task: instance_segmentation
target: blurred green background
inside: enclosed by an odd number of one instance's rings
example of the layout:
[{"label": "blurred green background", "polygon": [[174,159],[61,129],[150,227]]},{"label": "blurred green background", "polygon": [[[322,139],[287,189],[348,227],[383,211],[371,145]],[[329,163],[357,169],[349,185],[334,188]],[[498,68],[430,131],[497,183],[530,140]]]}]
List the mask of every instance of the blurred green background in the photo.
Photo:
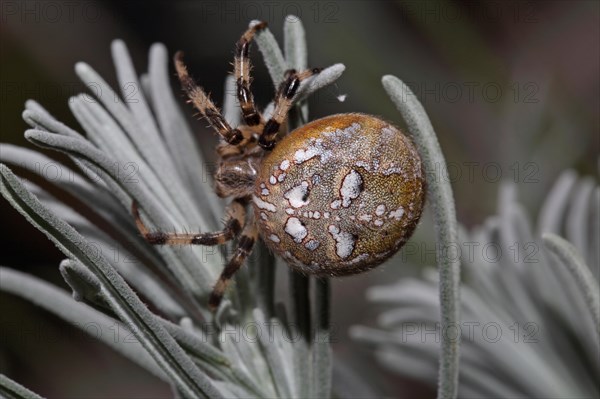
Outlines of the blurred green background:
[{"label": "blurred green background", "polygon": [[[381,75],[394,74],[406,82],[416,93],[429,114],[447,159],[460,222],[468,226],[476,225],[495,210],[497,190],[503,178],[518,183],[522,200],[534,216],[550,185],[560,171],[571,166],[583,174],[597,174],[599,142],[600,5],[598,1],[548,2],[502,1],[479,2],[467,1],[211,1],[5,1],[1,3],[0,49],[1,141],[32,147],[22,138],[26,126],[21,117],[24,102],[33,97],[60,120],[81,131],[69,111],[68,98],[85,89],[72,70],[77,61],[89,62],[111,85],[116,85],[110,50],[111,40],[121,38],[127,43],[138,71],[146,70],[148,46],[157,41],[164,42],[171,53],[184,49],[190,72],[221,104],[224,78],[231,69],[234,44],[251,19],[265,20],[281,44],[283,19],[288,13],[300,17],[306,29],[310,66],[327,66],[341,61],[347,68],[340,81],[310,99],[311,118],[352,111],[379,115],[402,126],[401,119],[380,85]],[[47,397],[166,397],[171,390],[105,347],[33,306],[0,293],[0,371]],[[412,381],[402,380],[380,369],[367,352],[348,340],[345,328],[356,323],[368,324],[377,314],[364,300],[364,289],[373,284],[391,281],[400,276],[414,273],[420,264],[433,264],[433,256],[407,259],[401,255],[384,267],[364,275],[341,279],[333,284],[334,348],[337,358],[387,397],[434,397],[433,391]],[[29,272],[62,285],[57,266],[63,256],[2,199],[1,264]],[[253,89],[258,102],[266,106],[275,91],[257,50],[252,55],[255,64]],[[203,122],[193,121],[191,109],[187,108],[204,153],[210,154],[216,139]],[[433,249],[429,217],[426,213],[414,239]],[[179,88],[173,76],[174,91]]]}]

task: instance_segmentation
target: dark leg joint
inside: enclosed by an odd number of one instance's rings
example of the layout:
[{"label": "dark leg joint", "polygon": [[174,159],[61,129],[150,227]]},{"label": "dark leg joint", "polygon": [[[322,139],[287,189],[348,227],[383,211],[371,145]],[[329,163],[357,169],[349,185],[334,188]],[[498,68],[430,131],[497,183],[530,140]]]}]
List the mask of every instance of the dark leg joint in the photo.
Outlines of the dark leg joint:
[{"label": "dark leg joint", "polygon": [[270,119],[265,125],[263,129],[262,136],[270,137],[277,133],[279,130],[280,126],[279,122],[275,121],[274,119]]},{"label": "dark leg joint", "polygon": [[260,136],[258,144],[260,145],[260,147],[267,151],[271,151],[274,147],[275,145],[275,141],[266,139],[264,136]]},{"label": "dark leg joint", "polygon": [[213,291],[210,295],[209,299],[208,304],[209,309],[213,312],[217,309],[222,299],[222,293],[221,295],[217,294]]},{"label": "dark leg joint", "polygon": [[218,245],[222,243],[221,241],[226,241],[226,237],[220,240],[217,236],[211,236],[199,235],[192,238],[190,243],[193,245],[198,245],[211,246]]},{"label": "dark leg joint", "polygon": [[238,129],[233,129],[232,132],[231,136],[227,139],[227,142],[232,145],[236,145],[240,143],[243,139],[243,136],[240,130]]},{"label": "dark leg joint", "polygon": [[238,99],[241,104],[249,103],[251,100],[251,94],[249,91],[248,87],[246,87],[246,82],[245,82],[243,77],[239,77],[236,83],[238,87],[238,91],[237,95]]},{"label": "dark leg joint", "polygon": [[254,239],[243,235],[239,240],[238,246],[240,250],[241,250],[246,254],[251,250],[254,244]]},{"label": "dark leg joint", "polygon": [[255,112],[244,116],[245,123],[249,126],[256,126],[260,124],[260,116],[256,113]]},{"label": "dark leg joint", "polygon": [[168,235],[164,233],[158,232],[154,232],[156,233],[149,233],[145,235],[145,240],[152,245],[163,245],[167,242],[168,238]]}]

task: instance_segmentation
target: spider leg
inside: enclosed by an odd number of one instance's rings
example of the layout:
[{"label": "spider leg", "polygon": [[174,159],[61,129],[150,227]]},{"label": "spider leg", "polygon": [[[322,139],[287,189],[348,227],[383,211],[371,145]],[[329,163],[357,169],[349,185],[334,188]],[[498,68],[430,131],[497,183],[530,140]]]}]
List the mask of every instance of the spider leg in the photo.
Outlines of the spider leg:
[{"label": "spider leg", "polygon": [[236,199],[231,202],[226,211],[227,216],[224,229],[220,231],[208,233],[189,233],[150,231],[141,219],[136,201],[132,203],[132,212],[135,218],[136,225],[139,231],[150,244],[155,245],[202,245],[211,246],[223,244],[231,240],[240,233],[244,225],[246,214],[245,203],[240,199]]},{"label": "spider leg", "polygon": [[186,93],[190,101],[216,132],[228,143],[232,145],[239,145],[245,137],[239,129],[233,129],[227,122],[219,110],[210,99],[203,89],[195,83],[193,79],[189,76],[187,69],[183,61],[183,52],[178,51],[174,57],[175,68],[183,89]]},{"label": "spider leg", "polygon": [[301,82],[302,81],[320,72],[321,68],[313,68],[298,73],[294,70],[288,70],[286,79],[280,84],[275,100],[275,107],[272,115],[265,125],[262,133],[259,139],[259,145],[266,150],[270,150],[274,147],[277,134],[281,125],[286,121],[288,113],[293,104],[293,99]]},{"label": "spider leg", "polygon": [[258,237],[258,231],[257,224],[252,221],[247,225],[246,225],[238,241],[235,252],[226,265],[215,285],[209,299],[208,306],[213,311],[217,309],[222,299],[232,277],[240,268],[251,253],[254,245]]},{"label": "spider leg", "polygon": [[245,32],[238,41],[236,45],[234,63],[234,75],[236,79],[237,87],[237,95],[244,120],[248,126],[255,126],[264,123],[263,117],[256,107],[250,87],[251,83],[251,77],[250,73],[252,67],[250,59],[248,55],[251,43],[256,33],[266,27],[266,22],[261,22],[256,24]]}]

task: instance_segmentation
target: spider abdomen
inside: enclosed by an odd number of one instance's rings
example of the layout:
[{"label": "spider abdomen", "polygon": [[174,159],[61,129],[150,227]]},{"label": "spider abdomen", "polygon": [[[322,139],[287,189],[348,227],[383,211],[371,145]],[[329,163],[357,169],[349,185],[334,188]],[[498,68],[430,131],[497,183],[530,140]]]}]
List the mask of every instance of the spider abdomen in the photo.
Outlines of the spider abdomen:
[{"label": "spider abdomen", "polygon": [[418,153],[408,138],[396,127],[374,116],[356,113],[329,116],[309,123],[297,129],[280,141],[262,161],[255,185],[253,200],[255,214],[261,236],[268,247],[294,267],[305,273],[326,276],[348,275],[366,271],[378,265],[398,251],[411,235],[420,217],[425,198],[425,179]]}]

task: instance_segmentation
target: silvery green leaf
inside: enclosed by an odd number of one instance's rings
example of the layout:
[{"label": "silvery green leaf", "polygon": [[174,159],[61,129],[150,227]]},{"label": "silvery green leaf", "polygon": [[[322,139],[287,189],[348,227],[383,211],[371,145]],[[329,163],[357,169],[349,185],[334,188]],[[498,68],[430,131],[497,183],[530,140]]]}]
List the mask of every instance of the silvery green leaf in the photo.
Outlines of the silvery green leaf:
[{"label": "silvery green leaf", "polygon": [[226,354],[208,343],[205,336],[200,337],[196,332],[190,332],[175,324],[165,319],[159,319],[163,326],[183,348],[187,350],[189,354],[200,368],[209,374],[217,376],[226,381],[237,384],[246,394],[242,396],[255,395],[258,397],[264,396],[260,388],[226,356]]},{"label": "silvery green leaf", "polygon": [[[161,185],[154,183],[149,186],[151,190],[160,190],[170,197],[174,206],[169,206],[170,212],[176,212],[178,222],[186,220],[181,212],[191,216],[193,220],[197,220],[197,210],[193,205],[193,201],[188,191],[184,188],[180,178],[175,172],[175,166],[166,151],[157,130],[156,124],[150,112],[147,102],[140,91],[140,87],[137,77],[132,69],[130,57],[122,42],[115,41],[112,48],[124,98],[123,100],[91,67],[84,63],[78,63],[75,69],[81,80],[91,88],[100,102],[124,130],[111,130],[119,141],[130,141],[145,161],[142,165],[131,159],[136,152],[127,151],[128,156],[123,159],[117,158],[116,165],[128,168],[127,172],[134,168],[145,169],[144,174],[148,176],[155,174]],[[95,98],[86,103],[95,104]],[[172,195],[177,192],[177,201]]]},{"label": "silvery green leaf", "polygon": [[[556,234],[562,234],[562,223],[568,210],[573,191],[576,186],[578,178],[577,174],[572,170],[568,170],[561,173],[549,193],[546,200],[540,210],[538,219],[538,229],[537,234],[542,235],[547,233]],[[585,305],[584,301],[579,292],[577,284],[572,278],[568,269],[546,257],[542,259],[555,271],[549,275],[554,280],[552,286],[542,287],[546,290],[545,295],[549,297],[547,301],[556,305],[563,316],[568,319],[570,324],[576,325],[580,322],[576,313],[571,310],[575,308],[580,308]],[[556,290],[564,291],[564,295],[559,296],[552,294]],[[585,328],[578,331],[579,335],[587,330]],[[557,297],[563,299],[557,301]]]},{"label": "silvery green leaf", "polygon": [[301,21],[297,16],[289,15],[285,18],[284,25],[284,51],[288,69],[296,69],[298,72],[307,69],[307,48],[306,44],[305,31]]},{"label": "silvery green leaf", "polygon": [[205,341],[197,335],[189,332],[177,325],[165,319],[160,319],[163,326],[189,353],[193,353],[195,356],[217,365],[229,366],[230,363],[225,355],[219,350]]},{"label": "silvery green leaf", "polygon": [[169,182],[179,183],[179,176],[175,173],[176,169],[172,159],[167,152],[155,121],[140,85],[130,55],[124,42],[120,40],[114,40],[111,46],[112,55],[118,80],[120,85],[121,93],[136,127],[130,134],[139,135],[140,139],[136,141],[136,145],[144,155],[145,159],[152,162],[152,167],[160,177],[164,176],[162,180],[169,189],[183,188],[176,184],[172,186]]},{"label": "silvery green leaf", "polygon": [[156,320],[153,314],[148,310],[122,278],[103,257],[95,256],[93,249],[75,230],[52,214],[34,197],[27,191],[10,170],[3,165],[0,165],[0,172],[2,176],[2,195],[32,224],[49,237],[65,255],[84,264],[96,275],[113,304],[112,308],[122,321],[131,328],[133,333],[165,372],[178,387],[189,396],[220,396],[208,378],[202,374],[176,342]]},{"label": "silvery green leaf", "polygon": [[[448,256],[443,254],[443,249],[453,248],[458,244],[456,214],[453,196],[449,181],[442,179],[438,179],[435,184],[429,184],[427,190],[428,201],[433,210],[436,229],[436,239],[438,251],[437,259],[440,276],[440,290],[441,322],[442,328],[459,324],[459,296],[460,264],[458,256]],[[434,131],[426,112],[411,90],[404,83],[394,76],[388,75],[382,78],[382,83],[386,91],[402,115],[408,127],[409,132],[415,143],[422,160],[426,176],[435,176],[435,171],[441,167],[445,171],[445,161]],[[459,356],[459,343],[455,340],[449,340],[445,334],[442,343],[440,365],[438,398],[455,398],[458,390]]]},{"label": "silvery green leaf", "polygon": [[42,397],[24,387],[12,380],[5,376],[4,374],[0,374],[0,394],[3,398],[10,399],[42,399]]},{"label": "silvery green leaf", "polygon": [[[588,240],[591,230],[591,224],[594,221],[589,219],[590,208],[595,205],[592,203],[593,193],[595,187],[594,178],[580,179],[574,192],[574,197],[569,210],[566,220],[566,226],[567,237],[584,257],[589,253],[589,246],[594,247],[596,242]],[[585,259],[590,264],[591,259]]]},{"label": "silvery green leaf", "polygon": [[[25,135],[27,139],[37,145],[62,151],[82,161],[88,162],[95,167],[97,172],[101,172],[103,177],[130,195],[151,218],[152,223],[161,226],[173,226],[175,222],[163,210],[160,204],[144,185],[140,185],[137,180],[129,178],[113,168],[114,160],[84,140],[47,133],[42,131],[28,130]],[[168,264],[176,277],[184,286],[188,286],[191,291],[200,295],[209,292],[211,288],[208,282],[215,280],[211,271],[205,267],[197,267],[198,260],[193,260],[190,253],[161,246],[160,251],[168,256]],[[215,260],[207,257],[206,262],[199,264],[204,266]]]},{"label": "silvery green leaf", "polygon": [[93,202],[97,204],[97,209],[103,216],[106,220],[114,220],[121,224],[125,224],[128,218],[125,217],[125,213],[112,196],[95,186],[85,179],[77,172],[63,164],[38,152],[25,148],[5,143],[0,143],[0,161],[6,163],[15,165],[37,174],[44,178],[51,183],[64,189],[84,202]]},{"label": "silvery green leaf", "polygon": [[77,138],[82,138],[83,136],[69,127],[53,118],[40,104],[33,100],[29,100],[25,104],[26,108],[22,115],[24,121],[30,125],[33,128],[37,130],[43,130],[53,132],[59,134]]},{"label": "silvery green leaf", "polygon": [[250,325],[239,325],[225,324],[221,330],[219,336],[219,340],[221,347],[232,363],[236,365],[235,373],[237,378],[245,382],[245,386],[256,386],[252,391],[261,393],[265,397],[276,397],[275,387],[273,385],[266,361],[263,356],[255,356],[256,352],[249,350],[248,346],[257,344],[257,338],[252,338],[251,342],[247,342],[247,336],[241,337],[241,332],[246,329]]},{"label": "silvery green leaf", "polygon": [[549,194],[548,199],[541,208],[538,220],[538,234],[549,233],[560,234],[561,218],[568,204],[568,199],[577,180],[577,176],[574,171],[570,170],[562,173]]},{"label": "silvery green leaf", "polygon": [[330,304],[330,294],[329,279],[317,279],[315,283],[316,296],[315,301],[316,305],[315,314],[315,328],[314,337],[312,343],[312,389],[312,397],[331,397],[332,361],[332,357],[330,345]]},{"label": "silvery green leaf", "polygon": [[[179,220],[183,220],[183,214],[184,210],[180,210],[175,201],[149,165],[138,153],[119,126],[101,106],[94,102],[88,103],[81,95],[70,99],[69,105],[73,114],[88,133],[88,137],[95,144],[98,149],[111,156],[114,160],[113,167],[116,173],[123,174],[124,178],[146,186],[147,191],[152,192],[161,203],[165,204],[173,218]],[[192,216],[197,214],[192,212]]]},{"label": "silvery green leaf", "polygon": [[589,312],[595,324],[597,334],[600,334],[600,295],[597,283],[591,272],[573,245],[560,237],[550,233],[543,235],[544,245],[556,256],[557,256],[568,269],[579,287],[585,298]]},{"label": "silvery green leaf", "polygon": [[[302,71],[307,69],[307,53],[305,31],[301,21],[297,16],[289,15],[285,18],[284,25],[284,51],[288,69],[294,69],[298,71]],[[308,120],[308,104],[302,103],[297,106],[300,110],[301,115],[293,114],[289,116],[289,119],[295,119],[301,117],[304,121]],[[301,123],[298,120],[296,124]]]},{"label": "silvery green leaf", "polygon": [[600,242],[600,187],[596,186],[593,192],[590,210],[591,219],[590,236],[589,240],[590,244],[589,257],[590,261],[589,265],[592,265],[592,270],[597,280],[600,280],[600,245],[596,245],[594,244]]},{"label": "silvery green leaf", "polygon": [[[94,203],[98,206],[91,211],[96,212],[109,223],[119,232],[135,232],[130,216],[125,214],[114,200],[103,191],[96,188],[76,173],[65,166],[39,153],[27,149],[6,144],[0,144],[1,160],[17,165],[48,178],[50,182],[66,190],[86,203]],[[166,295],[161,295],[161,291],[156,284],[156,280],[147,269],[139,267],[139,263],[126,250],[116,243],[112,243],[105,253],[113,252],[121,265],[120,270],[129,281],[135,280],[133,284],[147,294],[154,293],[148,297],[157,299],[156,305],[160,308],[163,303],[168,306],[171,311],[180,312],[180,308],[176,306],[169,306],[174,302]],[[84,229],[92,235],[83,234],[89,238],[100,239],[105,243],[111,241],[97,228],[92,226],[90,221],[79,216],[75,210],[71,211],[67,205],[58,201],[35,185],[28,185],[28,190],[35,190],[36,196],[44,195],[45,204],[51,204],[55,212],[68,219],[69,223],[77,225],[80,232]],[[160,269],[164,268],[161,262],[153,252],[149,251],[147,245],[142,245],[136,233],[127,239],[127,244],[140,253],[154,266]],[[46,167],[52,165],[52,169]]]},{"label": "silvery green leaf", "polygon": [[228,75],[225,80],[224,93],[223,105],[222,109],[223,115],[228,123],[232,126],[237,126],[241,124],[241,115],[240,110],[239,103],[236,96],[237,90],[237,84],[235,79],[232,75]]},{"label": "silvery green leaf", "polygon": [[[130,330],[119,321],[102,313],[83,303],[77,302],[66,292],[40,279],[8,268],[0,267],[0,290],[21,297],[67,321],[88,334],[92,334],[104,343],[161,379],[167,381],[167,376],[138,341],[130,340],[126,341],[122,338],[131,336]],[[115,331],[115,334],[93,334],[98,331]]]},{"label": "silvery green leaf", "polygon": [[[545,246],[537,245],[530,219],[522,205],[518,203],[514,187],[505,186],[500,193],[499,215],[488,218],[483,226],[461,233],[461,241],[466,237],[476,243],[500,244],[504,249],[512,242],[534,244],[532,253],[510,254],[500,261],[492,262],[484,256],[462,259],[466,277],[461,289],[461,309],[463,324],[470,323],[471,327],[497,325],[502,333],[497,340],[490,341],[463,327],[462,336],[459,396],[482,398],[515,397],[592,397],[600,394],[595,376],[600,369],[600,363],[597,358],[598,342],[597,311],[584,312],[572,310],[597,308],[598,289],[594,278],[572,246],[556,236],[545,236]],[[435,281],[424,277],[420,279],[404,279],[388,286],[374,287],[369,292],[369,299],[387,307],[377,319],[378,328],[353,327],[350,332],[352,337],[373,347],[379,362],[389,370],[433,384],[432,371],[437,359],[434,340],[426,339],[422,332],[440,331],[434,327],[438,316]],[[554,209],[562,214],[550,216],[555,222],[544,222],[558,231],[563,231],[562,221],[566,215],[574,216],[572,209],[576,206],[581,189],[566,195],[564,174],[541,209]],[[547,249],[549,237],[555,241],[556,258]],[[589,219],[594,211],[593,207],[583,207]],[[571,187],[582,187],[589,193],[584,184],[577,184],[575,176]],[[577,285],[569,273],[569,269],[579,276]],[[539,215],[547,218],[552,213],[546,210]],[[419,326],[415,334],[411,334],[410,326]],[[581,288],[588,283],[594,289]],[[582,223],[581,230],[590,228]]]},{"label": "silvery green leaf", "polygon": [[312,94],[322,88],[335,82],[342,74],[345,70],[345,65],[340,63],[325,68],[318,74],[302,82],[294,98],[294,102],[300,102],[306,99]]},{"label": "silvery green leaf", "polygon": [[71,288],[73,292],[73,299],[79,302],[83,302],[94,307],[98,306],[103,307],[108,307],[108,305],[101,294],[101,287],[100,282],[91,271],[84,266],[77,262],[73,262],[68,259],[64,259],[60,264],[59,269],[63,278]]},{"label": "silvery green leaf", "polygon": [[293,322],[289,329],[289,336],[293,338],[294,351],[293,364],[293,368],[295,375],[294,379],[295,383],[294,386],[295,398],[303,398],[309,396],[311,386],[305,382],[310,380],[311,376],[310,354],[306,337],[303,337],[298,327]]},{"label": "silvery green leaf", "polygon": [[[255,36],[255,40],[258,46],[273,82],[275,88],[277,88],[283,79],[285,71],[288,69],[287,64],[280,48],[275,38],[269,29],[266,28],[259,31]],[[248,27],[252,27],[260,21],[253,20]]]},{"label": "silvery green leaf", "polygon": [[276,340],[273,333],[273,330],[267,322],[261,309],[254,309],[254,317],[260,332],[258,339],[261,344],[262,349],[265,353],[266,360],[275,386],[277,391],[277,396],[286,398],[291,397],[292,388],[289,376],[285,371],[286,360],[281,350],[278,346],[273,344]]},{"label": "silvery green leaf", "polygon": [[[194,191],[194,208],[199,210],[207,224],[203,224],[207,230],[214,230],[220,227],[220,219],[215,216],[223,212],[223,204],[214,193],[211,183],[210,176],[212,169],[200,151],[192,131],[186,122],[183,114],[177,103],[169,82],[170,72],[168,66],[169,62],[166,47],[162,44],[158,43],[151,46],[149,58],[149,77],[151,98],[159,126],[172,157],[181,175],[190,189]],[[234,98],[235,90],[225,90],[225,98]],[[233,127],[239,125],[240,113],[238,107],[237,112],[238,119],[230,121]],[[229,76],[229,81],[233,82],[233,78]]]}]

